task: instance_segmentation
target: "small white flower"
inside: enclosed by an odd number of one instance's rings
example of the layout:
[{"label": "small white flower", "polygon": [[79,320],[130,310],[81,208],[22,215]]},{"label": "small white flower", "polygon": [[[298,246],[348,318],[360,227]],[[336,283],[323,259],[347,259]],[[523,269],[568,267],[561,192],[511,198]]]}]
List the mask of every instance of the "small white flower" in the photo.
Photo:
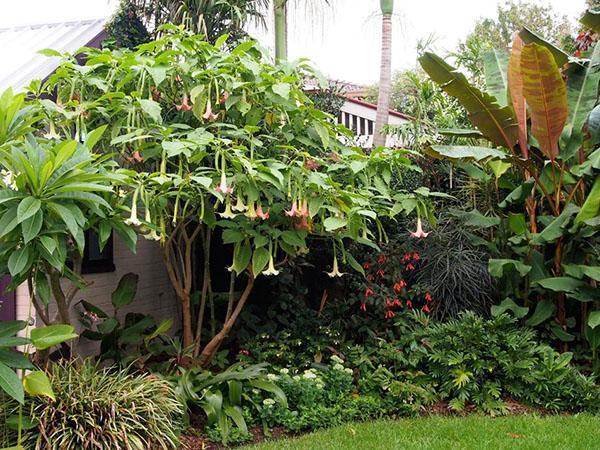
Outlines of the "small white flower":
[{"label": "small white flower", "polygon": [[305,379],[309,379],[313,380],[317,378],[317,375],[314,373],[310,371],[305,371],[303,375],[303,376]]},{"label": "small white flower", "polygon": [[2,181],[5,185],[8,188],[16,191],[17,189],[16,183],[13,175],[11,171],[4,169],[0,171],[0,175],[2,179]]},{"label": "small white flower", "polygon": [[269,373],[266,377],[267,377],[267,379],[271,381],[275,381],[279,379],[279,377],[278,375]]},{"label": "small white flower", "polygon": [[252,393],[257,394],[258,394],[261,392],[257,389],[253,388],[252,391]]},{"label": "small white flower", "polygon": [[289,369],[287,368],[282,368],[281,370],[280,368],[280,373],[284,375],[290,374],[289,373]]},{"label": "small white flower", "polygon": [[330,358],[334,363],[343,364],[344,362],[341,358],[336,355],[334,355]]},{"label": "small white flower", "polygon": [[275,276],[279,274],[279,271],[275,269],[273,255],[271,254],[269,259],[268,268],[261,273],[264,275],[269,276],[273,275]]},{"label": "small white flower", "polygon": [[333,365],[333,369],[335,370],[342,371],[344,370],[344,366],[341,364],[337,363]]},{"label": "small white flower", "polygon": [[315,384],[318,389],[322,389],[324,388],[324,384],[320,382],[318,382]]},{"label": "small white flower", "polygon": [[353,370],[350,368],[345,368],[344,371],[349,374],[351,375],[353,374]]},{"label": "small white flower", "polygon": [[295,375],[294,377],[293,375],[293,380],[298,381],[300,381],[301,377],[299,375]]},{"label": "small white flower", "polygon": [[262,405],[269,407],[275,404],[275,400],[274,400],[271,398],[266,398],[268,399],[264,399],[262,403],[264,404]]}]

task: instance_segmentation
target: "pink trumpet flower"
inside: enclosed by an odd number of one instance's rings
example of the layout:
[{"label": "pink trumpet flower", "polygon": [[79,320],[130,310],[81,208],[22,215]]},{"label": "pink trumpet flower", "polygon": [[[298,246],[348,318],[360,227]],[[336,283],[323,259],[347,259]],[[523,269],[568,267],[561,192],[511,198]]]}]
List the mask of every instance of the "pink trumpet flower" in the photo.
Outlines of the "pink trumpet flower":
[{"label": "pink trumpet flower", "polygon": [[206,120],[213,121],[217,119],[218,115],[219,114],[214,114],[212,111],[212,107],[210,101],[207,102],[206,110],[202,117]]},{"label": "pink trumpet flower", "polygon": [[187,94],[184,94],[183,96],[182,103],[178,105],[176,105],[176,109],[179,111],[189,111],[193,108],[192,107],[190,104],[189,106]]},{"label": "pink trumpet flower", "polygon": [[221,177],[220,184],[214,189],[218,192],[225,194],[229,194],[233,193],[233,188],[227,185],[227,178],[225,172],[222,172]]},{"label": "pink trumpet flower", "polygon": [[285,214],[289,217],[294,217],[298,215],[298,210],[296,200],[292,201],[292,205],[290,210],[285,212]]},{"label": "pink trumpet flower", "polygon": [[431,232],[426,232],[423,230],[421,221],[420,216],[417,221],[417,228],[415,232],[410,232],[411,237],[416,238],[426,238],[430,233]]},{"label": "pink trumpet flower", "polygon": [[256,210],[256,214],[261,220],[265,220],[269,219],[270,216],[268,208],[266,212],[264,212],[260,203],[259,203],[257,208]]},{"label": "pink trumpet flower", "polygon": [[307,200],[305,198],[302,203],[300,208],[297,212],[297,217],[307,218],[309,216],[309,212]]}]

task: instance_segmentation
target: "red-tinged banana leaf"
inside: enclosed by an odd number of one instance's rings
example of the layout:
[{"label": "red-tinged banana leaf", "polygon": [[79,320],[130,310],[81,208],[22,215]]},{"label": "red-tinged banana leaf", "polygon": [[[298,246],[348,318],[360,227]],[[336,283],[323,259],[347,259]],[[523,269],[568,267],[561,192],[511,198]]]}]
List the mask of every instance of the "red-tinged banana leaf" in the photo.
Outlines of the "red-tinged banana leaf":
[{"label": "red-tinged banana leaf", "polygon": [[490,140],[497,146],[513,148],[516,142],[517,124],[511,108],[507,107],[502,107],[496,102],[495,98],[471,85],[463,74],[436,55],[428,52],[419,58],[420,64],[431,78],[435,82],[446,92],[457,99],[466,110],[470,120],[483,134],[486,138]]},{"label": "red-tinged banana leaf", "polygon": [[496,99],[498,104],[502,107],[508,106],[507,79],[507,75],[508,55],[506,51],[495,49],[490,49],[485,51],[483,57],[485,81],[486,83],[486,91]]},{"label": "red-tinged banana leaf", "polygon": [[600,32],[600,11],[591,10],[587,10],[583,17],[581,18],[580,22],[586,27],[596,32]]},{"label": "red-tinged banana leaf", "polygon": [[525,27],[519,32],[519,35],[525,44],[530,44],[534,43],[542,46],[549,50],[554,58],[558,66],[561,67],[569,63],[573,63],[581,65],[582,61],[573,57],[558,47],[543,38],[534,32]]},{"label": "red-tinged banana leaf", "polygon": [[507,74],[510,95],[511,101],[518,125],[518,140],[522,155],[526,160],[528,157],[527,120],[527,115],[526,102],[523,93],[523,82],[521,70],[521,52],[524,44],[518,33],[514,33],[511,54],[509,60]]},{"label": "red-tinged banana leaf", "polygon": [[540,45],[534,43],[525,45],[521,52],[521,70],[523,81],[523,94],[529,108],[532,123],[531,130],[532,135],[537,139],[541,152],[553,162],[558,155],[559,151],[558,141],[568,116],[568,104],[565,83],[552,54],[548,49]]},{"label": "red-tinged banana leaf", "polygon": [[600,46],[596,45],[592,54],[591,59],[586,67],[582,67],[574,65],[567,73],[567,92],[569,115],[560,139],[561,157],[564,161],[574,157],[582,145],[584,137],[583,132],[583,127],[590,113],[595,106],[598,94],[598,85],[600,81]]}]

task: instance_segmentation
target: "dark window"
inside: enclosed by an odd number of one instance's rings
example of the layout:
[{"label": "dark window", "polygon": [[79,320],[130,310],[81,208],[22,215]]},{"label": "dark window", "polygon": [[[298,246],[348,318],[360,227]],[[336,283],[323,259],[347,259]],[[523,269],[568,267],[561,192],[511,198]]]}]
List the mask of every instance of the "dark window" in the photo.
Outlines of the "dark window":
[{"label": "dark window", "polygon": [[370,120],[368,122],[368,135],[373,135],[374,131],[374,122]]},{"label": "dark window", "polygon": [[360,123],[359,134],[362,135],[366,134],[366,132],[365,119],[361,117],[360,119]]},{"label": "dark window", "polygon": [[85,235],[85,240],[86,240],[83,260],[82,263],[82,274],[91,274],[98,273],[113,272],[115,269],[113,258],[113,235],[111,234],[104,248],[100,251],[98,234],[95,231],[88,230]]}]

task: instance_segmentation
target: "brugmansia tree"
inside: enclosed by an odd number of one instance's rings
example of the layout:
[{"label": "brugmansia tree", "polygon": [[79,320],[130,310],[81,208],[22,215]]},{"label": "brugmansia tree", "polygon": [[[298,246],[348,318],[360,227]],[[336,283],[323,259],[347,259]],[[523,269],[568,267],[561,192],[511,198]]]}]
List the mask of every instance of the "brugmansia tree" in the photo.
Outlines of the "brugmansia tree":
[{"label": "brugmansia tree", "polygon": [[[395,170],[411,168],[406,152],[381,150],[368,155],[359,149],[342,146],[338,137],[349,133],[326,114],[314,108],[302,89],[305,76],[316,76],[305,64],[272,66],[252,41],[241,43],[230,52],[221,50],[227,37],[223,35],[214,45],[172,26],[163,27],[163,37],[132,52],[87,51],[85,66],[80,67],[70,55],[44,87],[55,92],[66,116],[72,111],[85,110],[79,128],[109,124],[105,146],[120,152],[120,161],[129,165],[130,191],[126,196],[131,205],[129,222],[148,238],[160,241],[169,277],[182,306],[182,333],[184,346],[192,346],[204,365],[209,362],[235,323],[252,290],[257,276],[276,276],[289,258],[308,251],[308,239],[334,248],[330,277],[342,276],[342,266],[363,270],[345,247],[349,239],[370,246],[385,238],[379,215],[392,216],[401,212],[427,214],[427,193],[395,193],[389,186]],[[230,252],[231,287],[227,306],[220,315],[222,329],[207,333],[207,307],[212,301],[211,275],[217,268],[211,266],[211,249],[215,236],[223,238],[223,251]],[[61,119],[54,125],[75,128],[75,124]],[[235,291],[236,277],[244,281],[241,293]],[[199,301],[194,305],[192,293],[199,292]]]},{"label": "brugmansia tree", "polygon": [[[461,103],[480,136],[489,142],[478,147],[431,146],[433,156],[492,165],[507,184],[518,175],[522,180],[500,203],[501,217],[487,217],[480,222],[497,228],[497,235],[506,237],[500,244],[501,259],[490,259],[489,268],[491,275],[504,278],[508,295],[521,298],[525,306],[536,308],[527,321],[532,325],[542,324],[556,312],[556,320],[548,325],[556,337],[564,341],[575,339],[568,329],[574,325],[568,319],[576,303],[570,309],[567,300],[580,302],[581,326],[590,338],[598,328],[600,314],[593,308],[589,314],[587,304],[597,305],[600,299],[596,284],[600,279],[597,232],[600,225],[600,150],[596,150],[598,142],[598,120],[600,109],[596,108],[600,71],[600,47],[595,48],[589,59],[575,59],[525,28],[514,39],[510,55],[500,49],[486,53],[485,66],[486,90],[482,91],[471,85],[463,75],[436,55],[427,52],[420,59],[421,65],[433,80]],[[515,308],[514,302],[506,301],[501,308]]]}]

